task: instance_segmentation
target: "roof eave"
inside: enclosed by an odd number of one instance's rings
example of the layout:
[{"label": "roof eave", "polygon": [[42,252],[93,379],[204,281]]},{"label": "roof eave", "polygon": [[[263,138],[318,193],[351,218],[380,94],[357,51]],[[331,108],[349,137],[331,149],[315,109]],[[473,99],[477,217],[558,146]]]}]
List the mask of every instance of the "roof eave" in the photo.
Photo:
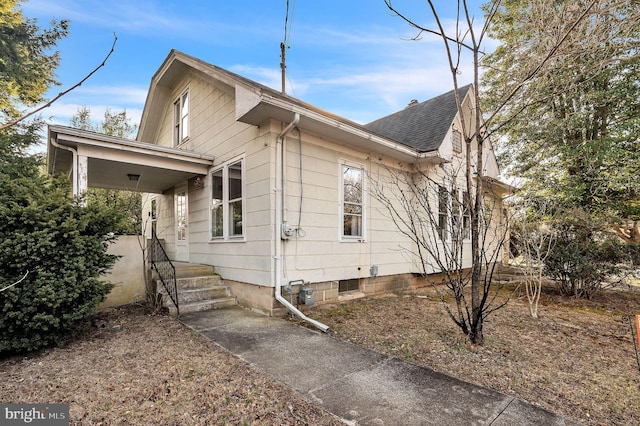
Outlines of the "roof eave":
[{"label": "roof eave", "polygon": [[236,85],[236,120],[241,122],[258,126],[271,119],[283,122],[291,122],[297,112],[300,116],[300,121],[296,126],[318,136],[328,138],[337,143],[341,143],[350,147],[355,147],[366,152],[380,154],[394,158],[407,163],[437,163],[444,162],[437,151],[420,152],[412,148],[371,132],[356,123],[347,120],[311,106],[293,102],[289,99],[271,94],[259,89],[242,85]]},{"label": "roof eave", "polygon": [[503,196],[515,193],[518,189],[518,188],[507,183],[499,180],[495,178],[488,176],[482,176],[482,181],[487,185],[493,190]]}]

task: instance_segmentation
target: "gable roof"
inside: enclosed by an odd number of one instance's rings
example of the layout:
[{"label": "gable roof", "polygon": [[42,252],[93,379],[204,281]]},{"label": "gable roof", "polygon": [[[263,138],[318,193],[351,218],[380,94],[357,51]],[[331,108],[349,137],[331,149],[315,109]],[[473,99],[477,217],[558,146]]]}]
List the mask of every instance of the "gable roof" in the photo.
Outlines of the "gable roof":
[{"label": "gable roof", "polygon": [[[408,106],[402,110],[364,125],[364,127],[370,131],[413,148],[420,152],[427,152],[437,150],[444,139],[457,113],[457,108],[454,89],[451,91],[418,104]],[[465,99],[471,85],[466,85],[459,89],[461,99]]]},{"label": "gable roof", "polygon": [[[259,125],[269,118],[285,122],[292,122],[296,114],[301,115],[297,126],[310,132],[354,146],[407,161],[445,162],[439,155],[438,150],[457,111],[453,91],[365,125],[343,118],[244,77],[173,49],[152,78],[137,136],[137,141],[154,141],[160,129],[159,121],[172,89],[182,74],[196,72],[203,76],[217,81],[227,91],[236,98],[236,120],[253,125]],[[461,97],[465,97],[470,86],[461,87]]]}]

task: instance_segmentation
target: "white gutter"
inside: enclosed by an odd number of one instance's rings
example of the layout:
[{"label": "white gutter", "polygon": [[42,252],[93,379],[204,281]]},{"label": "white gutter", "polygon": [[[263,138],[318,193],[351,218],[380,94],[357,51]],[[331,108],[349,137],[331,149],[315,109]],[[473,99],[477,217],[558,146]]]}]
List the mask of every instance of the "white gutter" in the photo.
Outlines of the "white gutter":
[{"label": "white gutter", "polygon": [[78,157],[77,150],[68,146],[61,145],[56,142],[54,137],[50,137],[50,142],[54,147],[68,151],[72,153],[72,194],[75,196],[79,195],[78,192]]},{"label": "white gutter", "polygon": [[281,293],[282,267],[282,248],[283,242],[281,236],[282,228],[283,194],[283,167],[287,167],[283,162],[283,142],[288,132],[296,126],[300,119],[300,115],[296,113],[293,120],[278,136],[276,140],[276,184],[275,191],[276,195],[275,206],[275,224],[274,228],[275,250],[275,299],[296,315],[324,332],[328,332],[330,327],[310,318],[305,315],[292,304],[283,297]]}]

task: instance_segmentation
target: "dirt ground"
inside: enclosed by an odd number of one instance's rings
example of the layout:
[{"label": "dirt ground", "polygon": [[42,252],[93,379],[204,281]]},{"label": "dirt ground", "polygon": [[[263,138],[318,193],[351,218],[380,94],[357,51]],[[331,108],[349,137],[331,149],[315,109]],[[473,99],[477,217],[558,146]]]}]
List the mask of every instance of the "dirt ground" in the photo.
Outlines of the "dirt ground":
[{"label": "dirt ground", "polygon": [[[640,376],[628,314],[640,314],[640,292],[605,291],[593,301],[567,299],[550,291],[542,295],[539,320],[529,317],[525,298],[517,297],[504,308],[491,315],[485,324],[486,344],[482,347],[471,347],[445,314],[432,289],[349,301],[338,306],[318,306],[308,314],[329,325],[340,337],[377,351],[518,397],[582,423],[593,425],[637,425],[640,418]],[[71,424],[94,425],[154,424],[159,425],[266,425],[281,424],[340,425],[336,418],[305,401],[300,395],[166,316],[149,314],[143,306],[133,305],[100,313],[89,322],[82,333],[63,347],[45,350],[31,355],[0,359],[0,402],[70,403]]]},{"label": "dirt ground", "polygon": [[70,403],[71,425],[289,425],[298,424],[321,425],[342,425],[335,417],[308,403],[300,395],[200,336],[170,317],[149,314],[144,307],[133,305],[104,312],[94,317],[82,334],[62,348],[48,349],[32,355],[0,359],[0,401],[6,403]]},{"label": "dirt ground", "polygon": [[625,425],[640,424],[640,373],[636,358],[633,336],[628,314],[640,314],[640,293],[627,291],[605,291],[589,301],[565,298],[548,289],[542,296],[538,320],[530,317],[526,297],[519,293],[506,306],[488,317],[485,324],[485,346],[472,348],[452,321],[446,315],[432,288],[401,294],[354,300],[340,305],[318,307],[309,313],[312,317],[330,326],[339,337],[377,351],[457,377],[525,400],[584,424],[597,425]]}]

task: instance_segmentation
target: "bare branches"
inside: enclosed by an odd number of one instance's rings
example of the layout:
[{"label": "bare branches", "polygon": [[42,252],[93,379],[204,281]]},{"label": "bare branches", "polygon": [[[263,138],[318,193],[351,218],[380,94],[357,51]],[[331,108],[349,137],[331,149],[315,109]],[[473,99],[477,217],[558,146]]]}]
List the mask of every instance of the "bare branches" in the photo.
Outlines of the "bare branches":
[{"label": "bare branches", "polygon": [[559,39],[551,48],[538,64],[529,71],[511,90],[494,109],[494,110],[489,116],[485,118],[485,126],[489,124],[512,100],[529,81],[538,74],[547,63],[552,59],[576,28],[585,18],[600,0],[593,0],[579,15]]},{"label": "bare branches", "polygon": [[0,131],[13,126],[19,123],[29,117],[51,106],[55,102],[63,96],[80,86],[100,69],[104,66],[111,55],[114,52],[117,41],[117,36],[114,32],[114,38],[113,43],[110,50],[103,60],[101,64],[96,67],[81,80],[77,83],[71,87],[61,92],[56,96],[45,104],[26,114],[12,121],[7,123],[0,126]]},{"label": "bare branches", "polygon": [[422,33],[427,33],[435,35],[444,38],[448,41],[456,44],[466,48],[466,49],[473,50],[473,48],[462,41],[457,39],[446,36],[442,30],[438,31],[422,26],[418,24],[403,14],[393,7],[390,0],[384,0],[386,5],[395,15],[399,17],[412,27],[418,30],[419,34],[412,39],[417,40]]},{"label": "bare branches", "polygon": [[461,330],[473,343],[472,336],[478,334],[477,326],[492,312],[507,303],[499,295],[500,286],[491,286],[496,266],[500,261],[507,235],[508,221],[501,219],[502,209],[500,197],[489,192],[484,193],[480,203],[483,207],[480,212],[482,216],[479,249],[482,265],[479,276],[480,298],[482,309],[478,310],[470,297],[473,284],[470,263],[471,232],[469,211],[473,196],[463,189],[465,166],[463,162],[407,171],[394,168],[379,161],[379,172],[370,176],[370,194],[381,203],[383,211],[410,245],[401,247],[423,276],[437,274],[439,282],[431,281],[446,313]]},{"label": "bare branches", "polygon": [[23,277],[17,281],[1,289],[0,288],[0,292],[3,292],[8,289],[13,287],[26,279],[29,273],[29,271],[27,271]]}]

